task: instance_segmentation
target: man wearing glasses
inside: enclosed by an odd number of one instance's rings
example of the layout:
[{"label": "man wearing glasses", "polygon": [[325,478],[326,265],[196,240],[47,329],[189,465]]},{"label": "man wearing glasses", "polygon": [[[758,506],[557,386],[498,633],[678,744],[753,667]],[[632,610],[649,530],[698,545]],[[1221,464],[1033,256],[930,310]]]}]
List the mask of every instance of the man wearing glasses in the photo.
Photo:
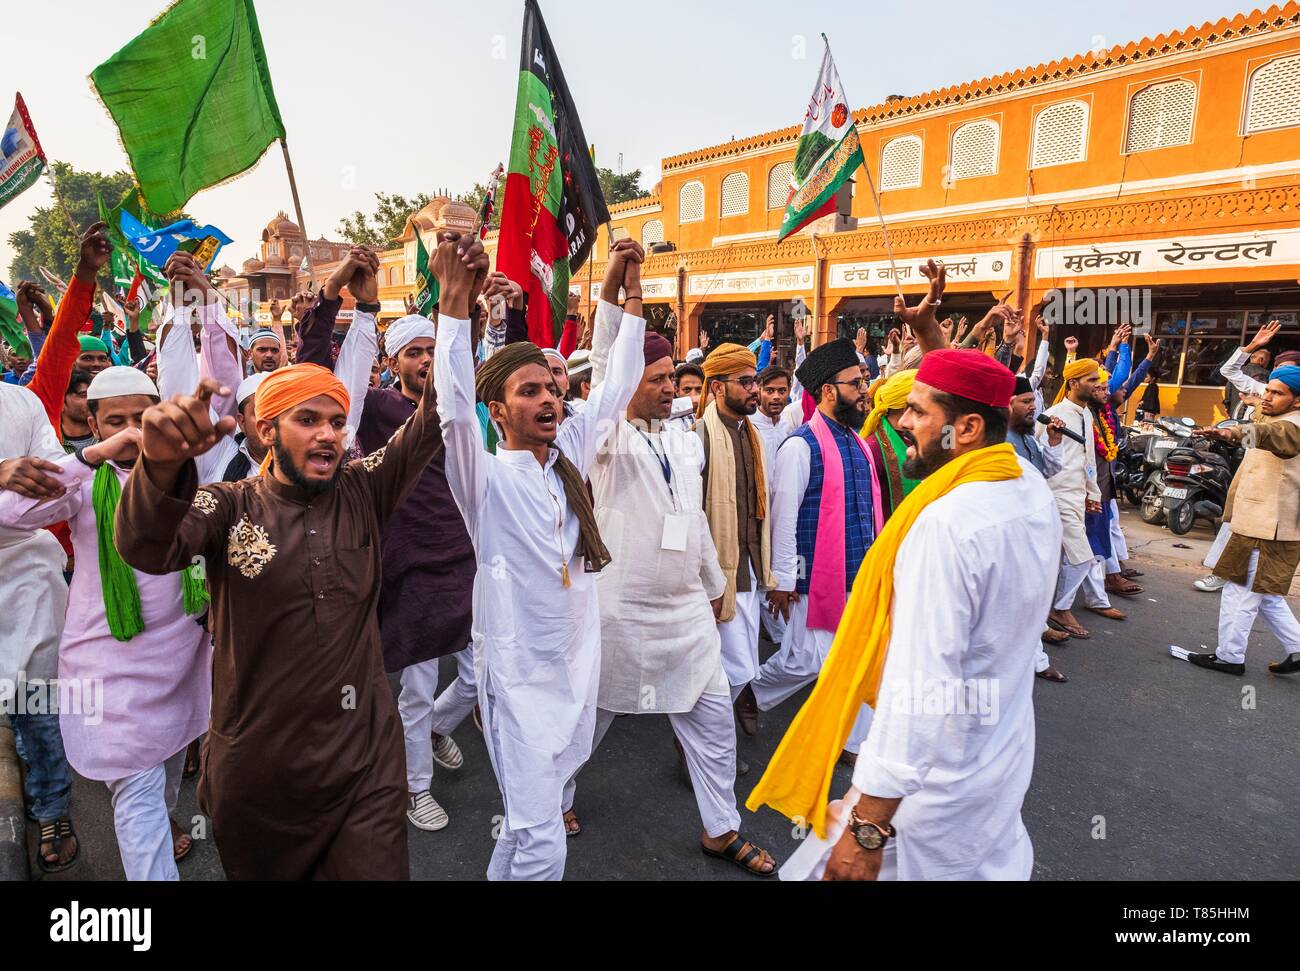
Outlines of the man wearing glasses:
[{"label": "man wearing glasses", "polygon": [[[846,339],[822,345],[809,354],[796,376],[818,405],[811,419],[782,443],[776,458],[772,490],[773,572],[777,583],[766,596],[770,611],[788,622],[779,651],[763,665],[752,685],[759,710],[771,710],[818,678],[862,562],[883,523],[884,509],[872,456],[857,431],[864,423],[868,390],[853,342]],[[856,753],[870,726],[871,711],[864,705],[845,750]]]},{"label": "man wearing glasses", "polygon": [[[758,673],[758,640],[761,606],[760,588],[775,589],[770,570],[771,536],[763,440],[748,418],[758,410],[759,398],[755,354],[736,344],[722,344],[704,361],[705,383],[696,430],[703,442],[706,461],[704,472],[704,508],[726,582],[719,622],[723,664],[741,729],[750,737],[757,733],[757,703],[749,684]],[[746,767],[741,764],[737,773],[743,775]]]}]

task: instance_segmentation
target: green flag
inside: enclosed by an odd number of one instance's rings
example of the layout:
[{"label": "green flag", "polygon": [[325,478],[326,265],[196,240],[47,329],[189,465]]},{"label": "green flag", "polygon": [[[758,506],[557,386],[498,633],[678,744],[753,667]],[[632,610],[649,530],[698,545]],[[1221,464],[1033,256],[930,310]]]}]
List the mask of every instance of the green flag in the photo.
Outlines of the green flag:
[{"label": "green flag", "polygon": [[145,201],[154,212],[169,213],[182,208],[195,193],[247,171],[257,163],[272,142],[285,136],[252,0],[177,0],[142,33],[92,72],[91,81],[102,102],[115,121]]},{"label": "green flag", "polygon": [[13,350],[30,359],[32,355],[25,327],[18,315],[16,294],[0,281],[0,336]]},{"label": "green flag", "polygon": [[418,229],[412,221],[412,228],[415,233],[417,245],[416,280],[418,289],[415,298],[416,314],[433,319],[435,306],[438,302],[440,294],[440,285],[438,280],[429,273],[429,256]]}]

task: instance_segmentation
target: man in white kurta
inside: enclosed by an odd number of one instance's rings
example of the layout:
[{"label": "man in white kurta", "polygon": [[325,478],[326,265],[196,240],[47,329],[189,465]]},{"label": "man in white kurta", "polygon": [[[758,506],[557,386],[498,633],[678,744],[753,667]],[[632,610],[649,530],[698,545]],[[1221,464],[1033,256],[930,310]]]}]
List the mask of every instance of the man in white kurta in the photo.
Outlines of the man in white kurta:
[{"label": "man in white kurta", "polygon": [[491,880],[561,880],[567,848],[561,808],[564,786],[591,754],[600,666],[600,624],[595,577],[574,554],[581,533],[555,466],[560,450],[586,477],[605,438],[620,419],[641,377],[644,320],[624,313],[603,383],[593,391],[584,409],[563,422],[545,465],[530,451],[508,449],[503,440],[494,456],[485,450],[478,417],[469,321],[441,317],[433,372],[445,442],[447,478],[476,550],[478,570],[473,593],[473,645],[485,740],[504,800],[505,816],[488,871]]},{"label": "man in white kurta", "polygon": [[[68,816],[71,779],[58,726],[58,717],[46,694],[40,705],[29,705],[41,691],[39,683],[53,681],[58,672],[58,650],[69,591],[62,572],[68,557],[50,531],[0,527],[0,596],[7,608],[0,610],[0,685],[13,686],[14,695],[0,690],[0,711],[8,712],[30,767],[24,781],[32,811],[39,823],[50,823]],[[66,457],[38,398],[24,387],[0,383],[0,494],[19,499],[18,493],[4,491],[10,475],[18,473],[18,466],[36,459],[52,473],[47,463],[58,463]]]},{"label": "man in white kurta", "polygon": [[[1071,613],[1077,593],[1097,560],[1086,533],[1085,515],[1089,508],[1100,511],[1101,495],[1097,480],[1093,418],[1088,403],[1098,382],[1099,367],[1094,360],[1073,362],[1065,368],[1066,391],[1064,398],[1044,413],[1049,419],[1060,418],[1065,429],[1083,437],[1086,445],[1066,437],[1058,450],[1062,468],[1047,481],[1057,504],[1063,535],[1056,593],[1048,622],[1056,629],[1086,638],[1088,634]],[[1038,425],[1036,433],[1040,446],[1047,447],[1048,426]]]},{"label": "man in white kurta", "polygon": [[[782,870],[782,879],[820,879],[832,854],[857,854],[846,829],[864,803],[894,805],[891,819],[865,820],[891,826],[894,834],[872,860],[880,880],[1028,880],[1032,872],[1033,848],[1020,811],[1033,771],[1035,739],[1033,696],[1035,657],[1043,610],[1051,599],[1061,533],[1060,516],[1050,490],[1029,463],[1017,458],[1023,473],[1013,480],[964,482],[927,504],[907,532],[894,559],[891,633],[873,724],[858,757],[849,794],[829,808],[827,841],[811,836]],[[935,421],[932,394],[958,368],[980,371],[988,365],[951,358],[959,367],[928,374],[924,361],[903,424],[918,441],[908,453],[928,457],[931,467],[917,469],[924,477],[941,467],[943,417]],[[1000,408],[1014,384],[1007,371],[1007,395],[995,394],[987,404]],[[934,355],[972,354],[964,351],[936,351]]]},{"label": "man in white kurta", "polygon": [[[99,373],[87,391],[98,441],[82,454],[65,455],[58,463],[62,469],[56,476],[67,491],[59,498],[42,502],[12,493],[0,494],[0,526],[32,531],[66,519],[69,524],[76,562],[59,654],[59,681],[81,687],[83,699],[92,685],[103,694],[97,709],[61,711],[60,726],[69,763],[84,777],[106,783],[112,796],[115,829],[125,873],[129,880],[178,880],[169,813],[175,809],[186,747],[206,729],[211,699],[211,638],[195,617],[185,614],[181,574],[153,577],[132,570],[144,628],[123,642],[112,634],[106,612],[93,484],[98,469],[104,462],[119,482],[124,482],[138,453],[139,416],[158,393],[146,376],[131,368],[117,367]],[[131,402],[124,429],[105,441],[99,439],[117,402]]]}]

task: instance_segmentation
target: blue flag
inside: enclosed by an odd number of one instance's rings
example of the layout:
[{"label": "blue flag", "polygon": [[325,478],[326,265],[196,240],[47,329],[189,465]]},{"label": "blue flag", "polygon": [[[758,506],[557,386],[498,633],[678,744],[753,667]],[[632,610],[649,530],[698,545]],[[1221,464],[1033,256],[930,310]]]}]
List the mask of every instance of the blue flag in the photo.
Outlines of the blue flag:
[{"label": "blue flag", "polygon": [[217,228],[210,225],[200,227],[193,220],[187,219],[153,231],[123,210],[120,216],[122,233],[143,258],[156,267],[162,268],[173,253],[180,249],[191,254],[205,272],[209,272],[221,248],[233,241]]}]

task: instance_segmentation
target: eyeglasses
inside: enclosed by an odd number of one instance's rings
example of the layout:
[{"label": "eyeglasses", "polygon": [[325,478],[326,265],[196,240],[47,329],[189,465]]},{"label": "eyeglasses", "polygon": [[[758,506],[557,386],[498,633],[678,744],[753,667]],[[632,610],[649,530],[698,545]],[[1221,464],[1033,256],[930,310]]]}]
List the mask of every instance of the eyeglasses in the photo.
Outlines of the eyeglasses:
[{"label": "eyeglasses", "polygon": [[757,376],[748,376],[739,378],[725,379],[723,383],[736,383],[746,390],[750,390],[757,385]]},{"label": "eyeglasses", "polygon": [[850,386],[860,390],[866,389],[870,383],[868,379],[860,378],[853,381],[836,381],[831,383],[837,385]]}]

